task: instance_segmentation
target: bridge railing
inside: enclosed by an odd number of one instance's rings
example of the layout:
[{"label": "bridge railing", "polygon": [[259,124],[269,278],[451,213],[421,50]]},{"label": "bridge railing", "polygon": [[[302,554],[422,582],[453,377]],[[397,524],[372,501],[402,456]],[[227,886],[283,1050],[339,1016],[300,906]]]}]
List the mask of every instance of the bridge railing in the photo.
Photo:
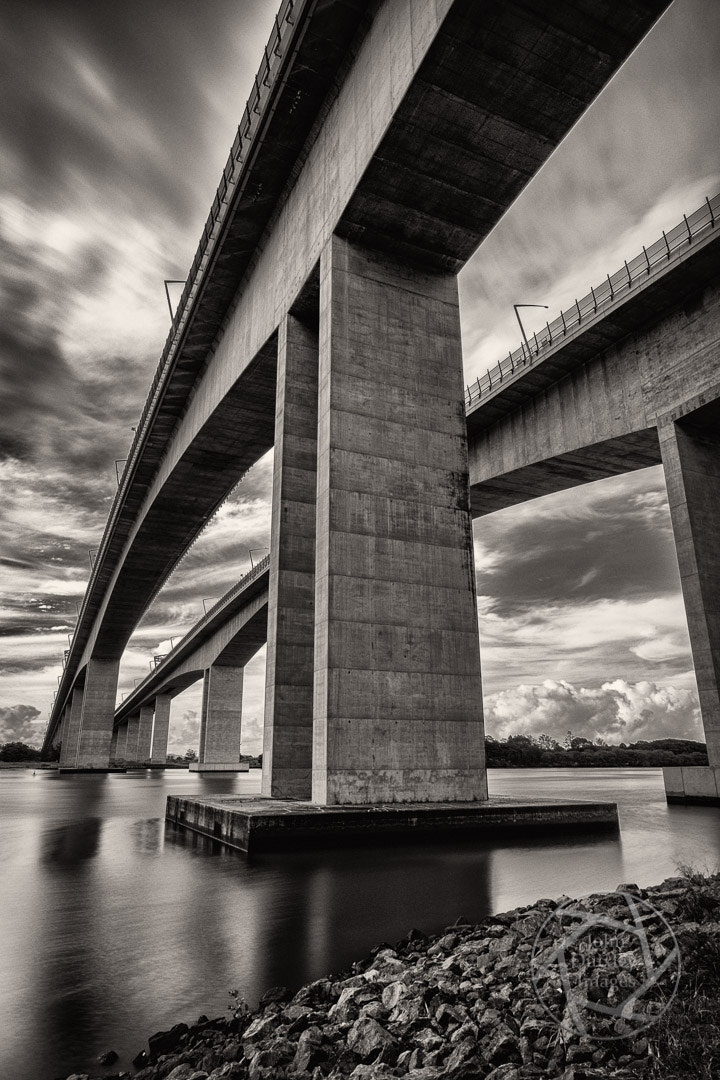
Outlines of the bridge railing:
[{"label": "bridge railing", "polygon": [[211,622],[215,615],[219,612],[254,579],[260,576],[270,565],[270,554],[260,561],[234,585],[210,608],[203,615],[180,640],[146,676],[133,689],[127,697],[138,695],[142,696],[143,689],[160,673],[169,666],[174,658],[182,648],[206,626]]},{"label": "bridge railing", "polygon": [[624,301],[629,293],[640,284],[661,271],[668,263],[681,256],[696,240],[715,228],[720,214],[720,193],[705,203],[676,226],[632,259],[581,298],[528,340],[529,349],[524,342],[485,374],[466,387],[465,398],[466,410],[477,406],[482,400],[498,390],[500,386],[518,371],[537,362],[561,341],[582,331],[590,320]]},{"label": "bridge railing", "polygon": [[[151,422],[173,368],[176,354],[224,224],[232,196],[245,175],[263,120],[263,115],[293,37],[293,29],[308,0],[283,0],[275,21],[239,125],[177,307],[172,319],[171,326],[141,414],[95,559],[75,628],[82,624],[93,587],[100,571]],[[44,739],[49,735],[56,703],[54,699]],[[59,690],[67,689],[62,673]]]}]

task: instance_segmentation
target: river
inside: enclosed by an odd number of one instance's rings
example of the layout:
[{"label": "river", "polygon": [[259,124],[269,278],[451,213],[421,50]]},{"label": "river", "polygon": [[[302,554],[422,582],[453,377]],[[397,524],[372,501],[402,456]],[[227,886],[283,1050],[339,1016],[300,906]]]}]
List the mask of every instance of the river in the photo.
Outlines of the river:
[{"label": "river", "polygon": [[414,927],[433,932],[463,916],[472,920],[540,898],[610,889],[622,882],[653,883],[675,873],[681,863],[715,870],[720,864],[720,808],[666,806],[660,770],[490,770],[491,794],[617,801],[620,811],[621,835],[576,834],[563,838],[312,851],[276,852],[248,858],[163,823],[166,795],[253,792],[259,789],[259,771],[230,778],[203,778],[181,771],[79,776],[27,771],[0,771],[0,1076],[20,1080],[50,1080],[74,1070],[92,1070],[99,1054],[112,1047],[123,1059],[110,1072],[125,1068],[153,1031],[226,1011],[229,988],[238,989],[252,1005],[270,985],[296,986],[343,967],[381,941],[396,941]]}]

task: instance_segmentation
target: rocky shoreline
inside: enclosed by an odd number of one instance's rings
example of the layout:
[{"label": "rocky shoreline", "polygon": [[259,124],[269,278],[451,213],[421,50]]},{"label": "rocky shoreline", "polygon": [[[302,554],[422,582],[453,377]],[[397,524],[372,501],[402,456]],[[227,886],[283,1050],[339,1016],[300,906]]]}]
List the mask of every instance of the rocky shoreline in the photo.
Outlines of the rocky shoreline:
[{"label": "rocky shoreline", "polygon": [[[381,944],[349,971],[308,984],[293,995],[283,988],[271,988],[252,1012],[237,996],[228,1016],[156,1033],[135,1060],[135,1080],[343,1080],[393,1080],[524,1080],[537,1077],[583,1080],[692,1077],[696,1080],[720,1076],[720,877],[687,873],[644,890],[627,883],[613,893],[595,894],[580,901],[544,899],[471,925],[461,920],[432,938],[416,930],[394,946]],[[88,1080],[87,1074],[72,1074],[73,1080]],[[114,1072],[113,1078],[130,1077],[129,1072]]]}]

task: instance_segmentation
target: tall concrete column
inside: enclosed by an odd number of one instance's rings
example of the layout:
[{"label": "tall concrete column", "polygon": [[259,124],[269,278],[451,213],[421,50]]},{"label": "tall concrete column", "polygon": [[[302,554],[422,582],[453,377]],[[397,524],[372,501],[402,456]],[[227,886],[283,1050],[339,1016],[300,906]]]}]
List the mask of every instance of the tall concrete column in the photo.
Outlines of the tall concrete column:
[{"label": "tall concrete column", "polygon": [[125,760],[130,765],[136,765],[138,762],[138,741],[140,726],[140,717],[139,713],[129,717],[127,724],[127,733],[125,753]]},{"label": "tall concrete column", "polygon": [[279,329],[277,388],[268,615],[268,636],[263,754],[263,793],[269,796],[308,799],[311,794],[312,758],[316,467],[317,455],[318,330],[289,314]]},{"label": "tall concrete column", "polygon": [[102,769],[108,767],[120,660],[91,659],[87,664],[86,672],[77,760],[79,769]]},{"label": "tall concrete column", "polygon": [[83,687],[75,687],[72,692],[65,724],[59,764],[60,768],[73,769],[77,767],[77,755],[81,720],[83,696]]},{"label": "tall concrete column", "polygon": [[416,270],[334,236],[322,254],[320,292],[319,398],[316,559],[313,801],[330,804],[421,801],[462,801],[487,799],[479,649],[469,491],[457,285],[454,276]]},{"label": "tall concrete column", "polygon": [[153,723],[154,715],[154,703],[150,703],[142,706],[140,710],[137,749],[137,760],[138,764],[144,764],[150,761],[151,755]]},{"label": "tall concrete column", "polygon": [[155,700],[155,709],[151,760],[151,764],[164,765],[167,761],[167,754],[171,701],[170,694],[159,694]]},{"label": "tall concrete column", "polygon": [[[703,410],[698,410],[698,423],[691,416],[682,421],[661,426],[659,436],[682,588],[710,767],[704,776],[697,769],[681,771],[703,786],[703,791],[684,791],[688,795],[720,797],[720,433],[714,420],[711,424],[702,424]],[[668,778],[675,776],[681,770],[666,770],[666,786],[669,795]]]},{"label": "tall concrete column", "polygon": [[118,727],[113,730],[111,739],[109,759],[111,764],[117,761],[118,757],[118,743],[120,728]]},{"label": "tall concrete column", "polygon": [[116,755],[116,762],[125,762],[127,759],[128,724],[126,720],[117,728]]},{"label": "tall concrete column", "polygon": [[221,766],[228,770],[237,769],[240,759],[242,695],[244,669],[240,667],[227,667],[215,665],[206,670],[204,678],[199,761],[198,771],[222,771]]}]

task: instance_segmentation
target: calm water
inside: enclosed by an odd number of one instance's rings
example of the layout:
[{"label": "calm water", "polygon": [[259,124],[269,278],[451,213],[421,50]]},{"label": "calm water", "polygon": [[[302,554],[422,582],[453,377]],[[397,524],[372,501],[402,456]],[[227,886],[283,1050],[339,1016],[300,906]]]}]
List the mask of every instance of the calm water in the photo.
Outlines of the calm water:
[{"label": "calm water", "polygon": [[277,853],[247,859],[202,839],[165,826],[163,818],[166,794],[257,791],[260,773],[208,780],[180,771],[82,777],[0,772],[0,1076],[20,1080],[44,1080],[88,1067],[110,1046],[119,1052],[126,1069],[149,1033],[178,1021],[225,1012],[229,987],[238,988],[252,1002],[272,984],[297,985],[342,967],[380,941],[400,939],[413,926],[432,932],[463,915],[472,919],[545,896],[576,895],[630,881],[648,885],[672,874],[682,862],[715,869],[720,863],[720,808],[666,807],[660,772],[643,770],[491,771],[491,791],[495,794],[613,800],[621,807],[621,837],[577,835],[561,840],[443,846]]}]

